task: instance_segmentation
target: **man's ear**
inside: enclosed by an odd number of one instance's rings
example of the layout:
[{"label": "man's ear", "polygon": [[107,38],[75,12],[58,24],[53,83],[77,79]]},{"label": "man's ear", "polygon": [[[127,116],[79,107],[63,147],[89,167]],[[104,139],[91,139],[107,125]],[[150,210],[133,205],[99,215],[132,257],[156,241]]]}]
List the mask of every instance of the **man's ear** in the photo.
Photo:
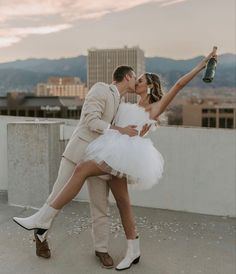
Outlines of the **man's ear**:
[{"label": "man's ear", "polygon": [[131,78],[132,77],[128,74],[127,75],[126,73],[125,78],[128,82]]}]

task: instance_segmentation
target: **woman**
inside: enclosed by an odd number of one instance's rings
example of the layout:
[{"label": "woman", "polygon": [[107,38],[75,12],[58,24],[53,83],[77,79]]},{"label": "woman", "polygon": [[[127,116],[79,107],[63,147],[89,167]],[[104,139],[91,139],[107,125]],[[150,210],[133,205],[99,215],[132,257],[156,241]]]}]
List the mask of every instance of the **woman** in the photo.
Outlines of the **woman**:
[{"label": "woman", "polygon": [[[89,144],[87,149],[84,161],[77,165],[73,174],[59,194],[55,198],[50,205],[45,204],[38,212],[31,216],[26,218],[13,218],[16,223],[29,230],[34,229],[49,229],[55,216],[56,216],[60,209],[75,197],[82,187],[86,179],[91,176],[97,176],[107,174],[112,174],[112,179],[109,184],[117,204],[128,243],[126,255],[116,268],[118,270],[124,270],[139,262],[140,256],[139,240],[137,234],[133,214],[130,203],[128,192],[127,184],[132,184],[141,189],[149,188],[158,183],[162,175],[163,167],[163,159],[160,153],[155,149],[150,140],[139,136],[130,137],[127,135],[121,135],[117,130],[106,130],[108,131]],[[140,95],[140,100],[138,104],[121,103],[115,118],[115,126],[136,125],[141,132],[144,124],[149,128],[156,122],[151,119],[157,119],[180,90],[188,83],[204,68],[211,57],[216,57],[216,52],[213,51],[205,58],[191,71],[179,79],[169,92],[163,95],[159,78],[156,74],[146,73],[138,79],[136,87],[136,93]]]}]

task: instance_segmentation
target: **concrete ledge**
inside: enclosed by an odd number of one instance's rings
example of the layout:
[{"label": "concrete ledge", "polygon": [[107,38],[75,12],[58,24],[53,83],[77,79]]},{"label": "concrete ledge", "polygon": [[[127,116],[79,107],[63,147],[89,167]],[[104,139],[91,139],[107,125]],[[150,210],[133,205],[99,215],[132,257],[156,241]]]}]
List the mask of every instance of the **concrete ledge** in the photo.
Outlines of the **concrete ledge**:
[{"label": "concrete ledge", "polygon": [[9,180],[8,187],[8,196],[9,204],[25,206],[39,207],[44,203],[50,192],[56,178],[60,160],[61,150],[61,144],[59,138],[60,127],[61,123],[55,122],[21,122],[17,123],[8,123],[7,130],[8,141],[7,145],[8,149],[8,176]]}]

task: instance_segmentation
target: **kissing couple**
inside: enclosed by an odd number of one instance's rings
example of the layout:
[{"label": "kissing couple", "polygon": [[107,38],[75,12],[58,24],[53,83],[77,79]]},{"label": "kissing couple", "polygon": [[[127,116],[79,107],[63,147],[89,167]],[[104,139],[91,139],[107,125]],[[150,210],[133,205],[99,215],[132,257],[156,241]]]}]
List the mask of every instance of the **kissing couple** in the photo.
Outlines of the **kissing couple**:
[{"label": "kissing couple", "polygon": [[[128,192],[128,185],[141,190],[150,188],[159,183],[162,176],[164,161],[162,156],[149,138],[144,138],[148,131],[156,128],[158,118],[165,110],[169,104],[180,91],[184,87],[205,68],[210,58],[215,57],[217,52],[213,51],[191,70],[179,79],[164,95],[159,76],[153,73],[145,73],[137,78],[134,71],[130,66],[119,66],[114,71],[112,84],[97,83],[91,88],[86,97],[79,122],[69,141],[62,156],[57,178],[52,191],[44,205],[33,215],[25,218],[19,217],[12,218],[16,223],[27,230],[33,230],[36,242],[36,255],[49,259],[51,255],[47,240],[48,231],[52,226],[52,222],[61,209],[77,195],[86,181],[90,200],[90,210],[92,222],[92,236],[94,243],[95,254],[99,259],[104,268],[114,268],[113,258],[108,254],[109,226],[109,206],[108,197],[110,189],[115,199],[127,240],[127,249],[123,260],[116,266],[116,270],[124,270],[129,268],[140,261],[140,238],[137,230]],[[139,97],[138,104],[125,103],[120,100],[125,94],[135,92]]]}]

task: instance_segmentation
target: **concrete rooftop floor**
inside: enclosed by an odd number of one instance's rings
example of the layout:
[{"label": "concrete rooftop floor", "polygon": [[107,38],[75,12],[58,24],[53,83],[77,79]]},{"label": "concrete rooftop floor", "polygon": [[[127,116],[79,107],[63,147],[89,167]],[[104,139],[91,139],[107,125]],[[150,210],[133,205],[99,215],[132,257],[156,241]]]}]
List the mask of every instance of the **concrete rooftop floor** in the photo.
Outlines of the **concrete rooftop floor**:
[{"label": "concrete rooftop floor", "polygon": [[[140,234],[142,253],[140,263],[122,273],[149,274],[236,274],[236,218],[220,217],[157,209],[134,207],[138,229]],[[35,245],[32,233],[21,228],[12,221],[12,216],[30,216],[35,210],[9,206],[5,198],[0,198],[0,274],[7,274],[47,274],[84,274],[119,273],[113,269],[109,270],[102,268],[94,254],[90,230],[89,207],[87,203],[73,202],[64,208],[55,221],[49,236],[49,241],[52,253],[52,258],[48,260],[40,258],[35,255]],[[110,252],[116,264],[121,260],[126,248],[124,233],[122,229],[116,207],[111,205],[110,230]]]}]

